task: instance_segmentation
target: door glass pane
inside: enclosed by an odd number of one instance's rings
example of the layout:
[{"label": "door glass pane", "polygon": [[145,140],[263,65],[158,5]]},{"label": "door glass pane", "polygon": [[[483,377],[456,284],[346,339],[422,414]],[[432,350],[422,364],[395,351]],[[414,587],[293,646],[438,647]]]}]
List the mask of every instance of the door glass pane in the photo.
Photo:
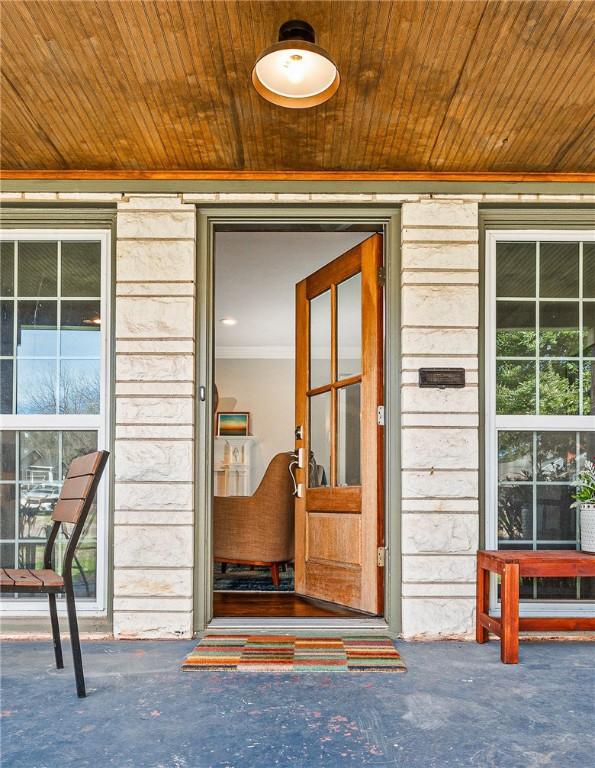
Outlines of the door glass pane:
[{"label": "door glass pane", "polygon": [[41,301],[18,301],[17,355],[36,357],[43,356],[57,356],[57,301],[39,300]]},{"label": "door glass pane", "polygon": [[579,294],[579,242],[540,242],[540,297],[549,298],[577,298]]},{"label": "door glass pane", "polygon": [[337,379],[343,379],[359,374],[361,369],[361,274],[360,272],[337,286]]},{"label": "door glass pane", "polygon": [[539,410],[541,415],[579,415],[579,373],[580,365],[578,361],[562,360],[564,361],[541,361],[539,373],[540,406]]},{"label": "door glass pane", "polygon": [[500,297],[534,297],[536,293],[536,244],[532,242],[498,242],[496,252],[496,295]]},{"label": "door glass pane", "polygon": [[535,323],[535,302],[519,302],[497,301],[496,356],[527,357],[535,356],[535,341],[536,336]]},{"label": "door glass pane", "polygon": [[14,296],[14,242],[4,241],[0,241],[0,296]]},{"label": "door glass pane", "polygon": [[356,486],[361,484],[360,451],[360,408],[361,386],[359,382],[339,389],[337,395],[337,486]]},{"label": "door glass pane", "polygon": [[18,296],[32,297],[57,296],[57,280],[58,246],[57,242],[42,241],[44,242],[19,242],[18,251]]},{"label": "door glass pane", "polygon": [[583,297],[590,298],[595,298],[595,243],[591,242],[585,242],[583,245]]},{"label": "door glass pane", "polygon": [[81,242],[63,241],[61,248],[61,296],[76,296],[80,297],[87,296],[100,297],[101,247],[99,242]]},{"label": "door glass pane", "polygon": [[55,360],[41,359],[27,359],[18,361],[17,372],[17,414],[57,414],[57,364]]},{"label": "door glass pane", "polygon": [[309,471],[309,487],[331,486],[330,458],[331,454],[331,392],[326,392],[309,398],[310,404],[309,438],[310,442]]},{"label": "door glass pane", "polygon": [[100,301],[61,301],[60,350],[62,356],[83,357],[100,357]]},{"label": "door glass pane", "polygon": [[579,302],[540,302],[539,306],[540,338],[539,344],[540,355],[550,357],[579,357]]},{"label": "door glass pane", "polygon": [[535,363],[527,361],[506,360],[497,362],[496,381],[496,405],[498,414],[528,414],[535,413],[536,403]]},{"label": "door glass pane", "polygon": [[331,383],[331,294],[330,290],[310,300],[310,388],[315,388]]}]

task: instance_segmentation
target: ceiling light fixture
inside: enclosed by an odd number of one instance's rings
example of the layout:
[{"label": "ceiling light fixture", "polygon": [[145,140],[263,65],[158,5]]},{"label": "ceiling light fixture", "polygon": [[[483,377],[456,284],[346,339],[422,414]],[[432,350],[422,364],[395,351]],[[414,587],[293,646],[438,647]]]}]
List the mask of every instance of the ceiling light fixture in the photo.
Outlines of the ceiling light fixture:
[{"label": "ceiling light fixture", "polygon": [[260,95],[274,104],[289,108],[305,108],[319,105],[331,98],[339,87],[340,76],[336,65],[328,53],[315,43],[315,33],[313,27],[305,21],[293,20],[284,23],[279,29],[279,41],[264,50],[256,61],[252,74],[252,81],[255,88]]},{"label": "ceiling light fixture", "polygon": [[237,324],[237,320],[235,318],[229,317],[224,317],[219,321],[223,324],[229,326],[233,326]]}]

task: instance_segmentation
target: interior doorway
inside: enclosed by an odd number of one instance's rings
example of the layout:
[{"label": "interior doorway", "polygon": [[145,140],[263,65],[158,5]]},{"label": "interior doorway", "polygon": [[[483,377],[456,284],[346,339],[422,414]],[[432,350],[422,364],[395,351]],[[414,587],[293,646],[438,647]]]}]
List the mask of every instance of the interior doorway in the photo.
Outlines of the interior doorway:
[{"label": "interior doorway", "polygon": [[383,616],[384,571],[379,556],[384,547],[383,438],[378,409],[383,406],[383,357],[384,341],[382,273],[384,246],[382,225],[342,224],[223,225],[214,229],[213,266],[214,293],[212,311],[214,396],[212,426],[212,601],[214,617],[345,618]]}]

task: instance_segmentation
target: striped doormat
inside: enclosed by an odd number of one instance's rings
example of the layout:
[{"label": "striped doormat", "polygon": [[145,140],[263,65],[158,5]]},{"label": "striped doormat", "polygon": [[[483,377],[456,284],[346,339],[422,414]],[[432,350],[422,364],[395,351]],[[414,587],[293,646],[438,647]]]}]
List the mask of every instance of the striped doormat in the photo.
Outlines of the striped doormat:
[{"label": "striped doormat", "polygon": [[406,672],[406,667],[391,639],[387,637],[364,638],[351,636],[337,637],[266,635],[209,634],[205,636],[185,659],[182,665],[182,670],[205,671],[271,672],[295,673],[317,672]]}]

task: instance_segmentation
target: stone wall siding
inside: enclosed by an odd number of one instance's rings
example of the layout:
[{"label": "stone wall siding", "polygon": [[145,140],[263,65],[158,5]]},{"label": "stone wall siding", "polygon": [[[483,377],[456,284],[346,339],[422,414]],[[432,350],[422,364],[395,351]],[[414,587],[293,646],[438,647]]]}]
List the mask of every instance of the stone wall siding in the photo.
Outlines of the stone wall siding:
[{"label": "stone wall siding", "polygon": [[[488,194],[206,194],[24,193],[3,192],[0,199],[42,202],[116,202],[118,206],[116,284],[116,354],[114,548],[113,633],[119,637],[188,637],[192,634],[194,526],[195,301],[196,205],[203,203],[350,203],[373,202],[402,206],[401,323],[402,367],[401,391],[402,463],[402,624],[404,637],[471,637],[474,623],[474,556],[479,540],[479,371],[478,367],[479,291],[478,203],[483,202],[595,202],[594,195]],[[450,390],[418,389],[418,368],[454,365],[466,369],[466,388]]]}]

